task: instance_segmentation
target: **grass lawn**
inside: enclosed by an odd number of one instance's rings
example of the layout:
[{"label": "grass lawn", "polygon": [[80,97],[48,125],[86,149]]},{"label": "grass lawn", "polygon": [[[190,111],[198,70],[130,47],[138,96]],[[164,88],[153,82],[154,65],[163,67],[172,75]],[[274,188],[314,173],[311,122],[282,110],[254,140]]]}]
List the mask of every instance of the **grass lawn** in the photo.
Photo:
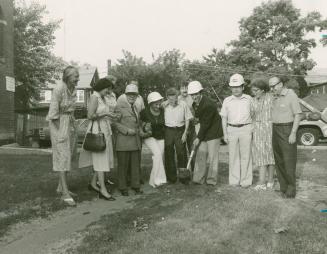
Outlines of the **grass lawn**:
[{"label": "grass lawn", "polygon": [[[218,187],[191,185],[187,186],[179,184],[158,188],[156,193],[144,195],[137,200],[134,207],[115,214],[105,216],[99,221],[91,225],[81,233],[85,236],[80,246],[76,249],[69,250],[70,253],[203,253],[326,253],[327,245],[327,214],[318,212],[300,200],[281,199],[275,192],[256,192],[251,189],[232,188],[227,185],[228,175],[228,165],[221,162],[220,167]],[[51,169],[51,155],[45,155],[0,155],[1,193],[0,206],[0,236],[4,234],[10,225],[33,218],[49,216],[54,212],[65,208],[55,191],[57,183],[57,176]],[[321,185],[327,185],[327,160],[326,151],[318,151],[313,153],[309,150],[300,150],[299,155],[297,176],[302,180],[312,181]],[[93,199],[95,195],[86,189],[91,176],[91,169],[72,170],[69,176],[69,183],[71,190],[78,194],[77,202]],[[141,158],[146,179],[149,177],[151,156],[147,155]],[[286,226],[288,232],[277,234],[273,230]]]},{"label": "grass lawn", "polygon": [[[55,192],[58,182],[58,174],[52,171],[52,158],[50,154],[34,155],[6,155],[0,154],[0,187],[0,238],[8,231],[9,227],[17,223],[40,217],[44,218],[59,210],[66,208],[66,205],[60,200],[60,196]],[[68,174],[68,184],[71,191],[77,194],[76,202],[78,203],[95,198],[97,195],[87,189],[88,184],[91,180],[92,168],[84,168],[73,170]],[[145,181],[148,178],[151,169],[150,164],[151,156],[148,154],[142,157]],[[75,160],[75,168],[77,165]]]},{"label": "grass lawn", "polygon": [[[159,188],[157,193],[141,197],[136,203],[134,208],[119,213],[104,217],[98,222],[90,226],[84,231],[85,237],[81,245],[76,249],[71,249],[69,253],[160,253],[301,253],[326,253],[327,247],[327,214],[318,212],[299,200],[283,199],[275,192],[256,192],[251,189],[232,188],[227,185],[228,165],[221,163],[220,168],[220,184],[216,187],[192,185],[188,186],[177,184]],[[324,151],[311,154],[306,151],[299,151],[299,177],[319,180],[322,176],[326,179],[327,171],[316,172],[312,175],[303,166],[305,161],[311,160],[312,155],[325,168],[327,160]],[[275,233],[274,230],[284,227],[288,229],[283,233]]]},{"label": "grass lawn", "polygon": [[[51,155],[2,155],[1,153],[0,158],[1,163],[0,168],[0,197],[0,237],[7,231],[9,226],[18,222],[23,222],[29,219],[39,217],[46,217],[57,210],[64,209],[65,205],[61,202],[60,197],[55,191],[58,183],[58,175],[52,171],[52,166]],[[69,175],[69,185],[72,191],[78,194],[77,202],[93,199],[94,195],[87,190],[87,185],[91,175],[90,169],[83,169],[79,170],[73,170]]]}]

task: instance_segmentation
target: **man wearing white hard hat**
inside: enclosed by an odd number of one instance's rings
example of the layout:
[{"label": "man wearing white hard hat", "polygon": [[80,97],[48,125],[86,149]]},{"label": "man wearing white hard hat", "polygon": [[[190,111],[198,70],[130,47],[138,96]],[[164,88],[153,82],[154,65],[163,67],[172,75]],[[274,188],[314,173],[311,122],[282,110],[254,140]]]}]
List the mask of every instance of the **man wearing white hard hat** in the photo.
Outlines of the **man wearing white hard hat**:
[{"label": "man wearing white hard hat", "polygon": [[[192,96],[195,115],[195,117],[199,119],[199,123],[200,127],[196,137],[193,143],[194,147],[198,147],[195,162],[193,178],[193,182],[200,184],[206,183],[209,185],[217,185],[218,169],[218,162],[219,158],[218,154],[220,145],[220,139],[223,135],[221,122],[221,118],[217,110],[217,105],[213,101],[203,94],[203,87],[199,81],[193,81],[188,84],[188,94]],[[209,162],[209,168],[207,168],[207,162]]]},{"label": "man wearing white hard hat", "polygon": [[228,143],[229,153],[229,184],[235,186],[249,187],[252,183],[253,178],[252,171],[252,157],[251,153],[252,135],[252,124],[251,111],[252,97],[243,93],[245,81],[242,75],[238,74],[235,74],[230,77],[229,85],[233,94],[223,101],[221,112],[223,126],[224,138],[225,142]]},{"label": "man wearing white hard hat", "polygon": [[152,154],[152,159],[153,163],[149,181],[149,183],[152,187],[156,187],[166,183],[167,182],[163,160],[164,156],[164,144],[165,128],[164,111],[161,106],[163,98],[158,92],[151,92],[147,98],[148,105],[145,109],[140,112],[140,118],[142,123],[143,131],[146,133],[147,137],[143,139],[144,144],[151,150]]},{"label": "man wearing white hard hat", "polygon": [[116,143],[116,147],[118,166],[118,187],[123,196],[128,196],[127,179],[128,171],[130,166],[131,180],[131,187],[135,192],[137,194],[141,194],[140,185],[140,162],[141,140],[143,133],[140,123],[139,114],[134,104],[138,95],[138,87],[134,84],[130,84],[126,86],[125,92],[126,100],[122,100],[117,102],[116,110],[122,117],[116,122],[114,124],[117,130]]}]

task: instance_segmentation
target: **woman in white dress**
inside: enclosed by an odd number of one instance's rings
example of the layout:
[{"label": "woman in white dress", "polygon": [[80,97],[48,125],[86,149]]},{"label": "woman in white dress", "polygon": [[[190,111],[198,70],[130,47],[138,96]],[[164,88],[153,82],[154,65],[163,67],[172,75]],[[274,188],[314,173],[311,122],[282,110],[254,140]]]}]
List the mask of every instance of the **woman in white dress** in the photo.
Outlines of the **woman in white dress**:
[{"label": "woman in white dress", "polygon": [[164,120],[164,111],[161,107],[163,97],[157,92],[153,92],[148,95],[148,107],[142,110],[140,114],[140,118],[142,122],[144,132],[149,136],[143,140],[144,144],[150,149],[153,155],[152,158],[153,164],[150,176],[149,184],[153,187],[159,186],[167,182],[163,161],[164,153],[164,135],[165,131]]},{"label": "woman in white dress", "polygon": [[[102,152],[90,152],[83,149],[80,154],[79,167],[84,167],[92,165],[95,172],[88,188],[98,193],[100,198],[110,201],[116,200],[107,191],[104,180],[104,172],[109,172],[114,166],[114,160],[112,143],[112,139],[111,137],[112,133],[110,125],[110,119],[114,119],[117,117],[110,108],[107,96],[106,95],[112,90],[113,86],[112,82],[106,79],[100,79],[93,87],[94,92],[91,96],[88,108],[88,119],[90,120],[87,132],[90,130],[93,122],[92,133],[98,133],[100,127],[101,132],[104,133],[106,144],[106,149]],[[97,179],[99,183],[97,187]]]}]

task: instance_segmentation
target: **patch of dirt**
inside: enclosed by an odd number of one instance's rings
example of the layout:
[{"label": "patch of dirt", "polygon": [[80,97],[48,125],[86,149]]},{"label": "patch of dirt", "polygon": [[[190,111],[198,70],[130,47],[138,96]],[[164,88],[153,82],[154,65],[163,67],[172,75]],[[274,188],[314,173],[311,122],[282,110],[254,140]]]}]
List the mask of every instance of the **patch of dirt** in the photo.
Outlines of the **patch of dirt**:
[{"label": "patch of dirt", "polygon": [[[125,197],[119,196],[115,202],[110,202],[101,200],[85,201],[76,207],[63,210],[55,213],[47,219],[41,219],[33,220],[28,223],[19,223],[12,227],[8,234],[0,240],[0,244],[1,254],[14,254],[57,253],[65,253],[67,250],[76,248],[84,237],[80,232],[82,230],[92,223],[101,219],[101,216],[111,214],[134,207],[135,201],[141,196],[133,196]],[[149,186],[143,189],[147,194],[157,191]]]}]

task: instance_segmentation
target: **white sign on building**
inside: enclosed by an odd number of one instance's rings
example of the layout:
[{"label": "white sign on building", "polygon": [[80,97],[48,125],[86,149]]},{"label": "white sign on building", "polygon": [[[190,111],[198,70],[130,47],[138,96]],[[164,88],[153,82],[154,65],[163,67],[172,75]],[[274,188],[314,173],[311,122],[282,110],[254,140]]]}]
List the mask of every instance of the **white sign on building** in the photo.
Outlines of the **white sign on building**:
[{"label": "white sign on building", "polygon": [[15,79],[12,77],[6,76],[6,90],[8,91],[15,92]]}]

